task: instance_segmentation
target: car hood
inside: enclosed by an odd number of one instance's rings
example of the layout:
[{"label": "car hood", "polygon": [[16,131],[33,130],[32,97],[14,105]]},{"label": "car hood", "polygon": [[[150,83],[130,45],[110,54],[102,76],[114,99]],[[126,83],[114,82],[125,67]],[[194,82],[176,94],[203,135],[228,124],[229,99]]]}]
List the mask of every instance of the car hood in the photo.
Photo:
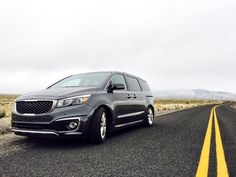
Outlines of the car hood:
[{"label": "car hood", "polygon": [[51,88],[37,91],[24,94],[17,98],[17,101],[24,100],[51,100],[60,99],[68,97],[78,96],[80,95],[89,94],[97,92],[98,88],[98,87],[69,87],[65,88]]}]

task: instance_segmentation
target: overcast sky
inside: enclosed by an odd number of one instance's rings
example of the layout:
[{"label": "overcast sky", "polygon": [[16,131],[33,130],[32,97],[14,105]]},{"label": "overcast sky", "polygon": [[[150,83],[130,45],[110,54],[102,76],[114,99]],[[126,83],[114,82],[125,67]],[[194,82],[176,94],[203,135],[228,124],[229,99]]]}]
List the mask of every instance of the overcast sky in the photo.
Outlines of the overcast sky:
[{"label": "overcast sky", "polygon": [[117,1],[111,0],[82,0],[42,0],[38,1],[34,0],[0,0],[0,93],[21,93],[44,88],[67,75],[93,71],[114,70],[123,71],[140,76],[149,82],[153,90],[174,89],[205,89],[232,92],[236,93],[236,9],[236,0],[155,0],[151,1],[145,0],[141,1],[137,0],[121,0]]}]

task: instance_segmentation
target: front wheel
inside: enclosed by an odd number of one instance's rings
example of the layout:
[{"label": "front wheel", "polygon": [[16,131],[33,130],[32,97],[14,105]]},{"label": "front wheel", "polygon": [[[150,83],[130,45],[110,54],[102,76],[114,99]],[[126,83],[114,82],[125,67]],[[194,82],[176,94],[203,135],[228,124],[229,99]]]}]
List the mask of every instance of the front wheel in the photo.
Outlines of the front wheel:
[{"label": "front wheel", "polygon": [[102,143],[106,140],[107,130],[107,114],[105,109],[101,107],[97,110],[95,112],[92,118],[91,126],[89,134],[89,141],[94,144],[97,144]]},{"label": "front wheel", "polygon": [[148,106],[147,111],[145,122],[145,125],[148,126],[152,126],[154,123],[154,113],[152,108],[150,106],[149,108]]}]

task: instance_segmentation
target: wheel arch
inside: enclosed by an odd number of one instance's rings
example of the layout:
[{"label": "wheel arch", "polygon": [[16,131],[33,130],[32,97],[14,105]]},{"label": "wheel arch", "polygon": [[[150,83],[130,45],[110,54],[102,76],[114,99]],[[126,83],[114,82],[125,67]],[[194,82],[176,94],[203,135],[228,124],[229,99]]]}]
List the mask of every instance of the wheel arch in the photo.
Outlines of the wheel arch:
[{"label": "wheel arch", "polygon": [[102,108],[104,108],[105,109],[107,114],[108,114],[107,119],[108,130],[111,130],[112,129],[114,116],[112,109],[108,106],[104,104],[102,104],[98,106],[94,111],[94,112],[99,109]]},{"label": "wheel arch", "polygon": [[155,110],[154,106],[150,104],[150,105],[147,106],[147,110],[149,108],[153,109],[152,110],[155,117]]}]

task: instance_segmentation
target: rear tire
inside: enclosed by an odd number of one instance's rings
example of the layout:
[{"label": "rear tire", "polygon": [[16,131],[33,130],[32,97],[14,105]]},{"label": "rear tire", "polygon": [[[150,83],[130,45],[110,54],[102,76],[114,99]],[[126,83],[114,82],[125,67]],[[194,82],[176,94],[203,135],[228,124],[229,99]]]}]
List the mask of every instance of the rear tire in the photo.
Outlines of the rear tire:
[{"label": "rear tire", "polygon": [[101,107],[102,108],[97,109],[94,114],[92,118],[92,120],[89,135],[89,139],[90,143],[97,144],[103,143],[106,139],[107,131],[107,114],[105,108]]},{"label": "rear tire", "polygon": [[147,108],[146,117],[144,121],[145,125],[145,126],[149,127],[153,125],[154,123],[154,113],[152,108],[150,107]]}]

